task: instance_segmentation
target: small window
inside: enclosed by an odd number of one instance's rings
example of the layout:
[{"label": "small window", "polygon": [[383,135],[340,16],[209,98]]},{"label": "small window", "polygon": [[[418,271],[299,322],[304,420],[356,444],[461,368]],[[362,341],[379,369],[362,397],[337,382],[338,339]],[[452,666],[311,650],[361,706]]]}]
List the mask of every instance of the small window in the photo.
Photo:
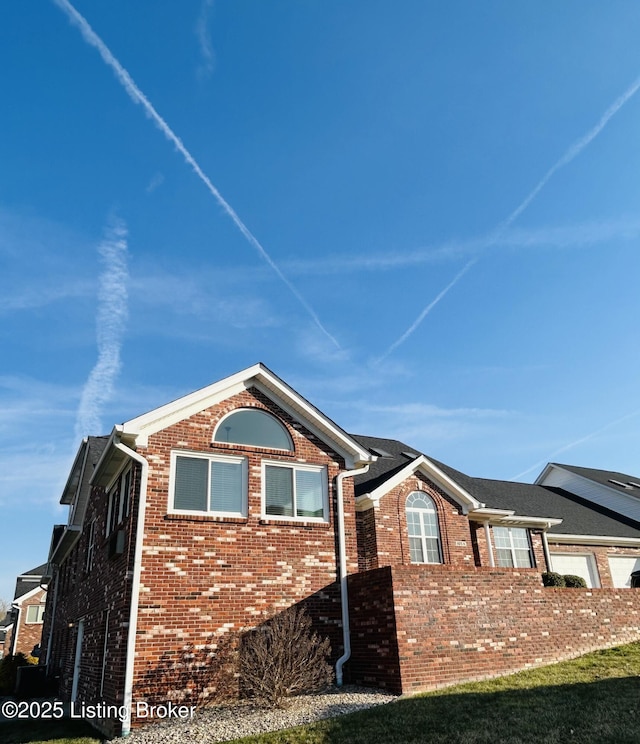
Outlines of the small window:
[{"label": "small window", "polygon": [[44,603],[40,605],[31,605],[27,607],[26,618],[26,624],[42,624],[44,616],[45,607]]},{"label": "small window", "polygon": [[328,521],[328,495],[326,471],[324,467],[306,466],[292,466],[273,463],[264,463],[264,514],[269,516],[316,521]]},{"label": "small window", "polygon": [[513,567],[528,568],[533,567],[533,563],[530,543],[529,539],[528,530],[524,528],[512,528],[493,526],[493,532],[498,566],[503,567]]},{"label": "small window", "polygon": [[93,561],[95,549],[96,520],[94,519],[91,523],[89,529],[85,566],[85,570],[87,573],[91,571],[93,565]]},{"label": "small window", "polygon": [[191,513],[209,513],[227,516],[245,516],[247,499],[247,467],[245,458],[233,457],[213,457],[183,454],[175,454],[172,469],[172,496],[171,507],[172,511]]},{"label": "small window", "polygon": [[109,502],[106,536],[112,534],[120,523],[129,516],[130,506],[131,474],[133,470],[129,467],[119,475],[109,492]]},{"label": "small window", "polygon": [[442,563],[442,555],[437,512],[433,501],[425,492],[417,491],[409,495],[406,501],[406,513],[410,553],[411,563]]},{"label": "small window", "polygon": [[240,409],[227,416],[219,423],[214,436],[214,441],[219,442],[250,445],[268,448],[293,451],[293,443],[287,430],[279,420],[265,411],[258,409]]}]

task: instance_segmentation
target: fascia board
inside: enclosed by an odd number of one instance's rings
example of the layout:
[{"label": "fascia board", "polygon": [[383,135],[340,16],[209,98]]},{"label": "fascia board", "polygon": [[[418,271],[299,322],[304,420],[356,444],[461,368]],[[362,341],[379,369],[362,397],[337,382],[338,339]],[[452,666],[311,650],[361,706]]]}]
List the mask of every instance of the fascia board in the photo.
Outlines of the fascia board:
[{"label": "fascia board", "polygon": [[81,527],[74,525],[70,526],[67,526],[56,547],[53,553],[49,558],[49,562],[54,564],[59,565],[63,562],[79,538],[81,533]]},{"label": "fascia board", "polygon": [[577,535],[557,533],[548,533],[547,540],[552,543],[590,545],[620,547],[640,547],[640,538],[636,538],[609,536],[583,535]]},{"label": "fascia board", "polygon": [[488,507],[483,507],[481,508],[475,509],[469,512],[469,518],[474,521],[479,521],[483,522],[487,521],[498,520],[515,515],[515,510],[510,510],[496,509]]},{"label": "fascia board", "polygon": [[[68,505],[72,504],[76,496],[82,480],[82,473],[84,469],[88,448],[88,440],[86,437],[82,440],[75,457],[62,493],[59,504]],[[78,475],[78,484],[73,488],[73,478],[77,471]],[[82,466],[79,464],[82,456]]]},{"label": "fascia board", "polygon": [[247,379],[237,379],[242,372],[238,374],[171,402],[129,421],[122,424],[119,428],[123,434],[135,435],[136,446],[147,446],[149,436],[154,434],[182,420],[247,389]]},{"label": "fascia board", "polygon": [[350,466],[362,462],[373,462],[376,458],[333,422],[262,364],[259,363],[233,375],[126,422],[117,428],[122,435],[134,436],[136,446],[147,446],[149,436],[190,416],[216,404],[251,387],[257,388],[295,418],[301,418],[306,427],[320,439],[338,450]]},{"label": "fascia board", "polygon": [[23,595],[17,599],[13,600],[12,604],[19,607],[28,599],[34,596],[38,592],[44,589],[46,592],[46,588],[41,586],[39,582],[36,587]]},{"label": "fascia board", "polygon": [[473,497],[463,488],[438,468],[426,456],[421,455],[393,476],[367,495],[374,503],[379,501],[384,495],[404,481],[408,477],[419,470],[431,478],[453,499],[461,506],[465,515],[472,511],[482,508],[484,505]]}]

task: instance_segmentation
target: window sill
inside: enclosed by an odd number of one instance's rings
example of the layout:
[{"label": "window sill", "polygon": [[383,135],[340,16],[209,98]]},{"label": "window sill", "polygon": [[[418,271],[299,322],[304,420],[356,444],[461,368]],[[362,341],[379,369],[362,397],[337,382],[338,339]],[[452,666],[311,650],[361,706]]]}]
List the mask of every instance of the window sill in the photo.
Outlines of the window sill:
[{"label": "window sill", "polygon": [[178,521],[201,522],[213,522],[239,524],[246,524],[248,521],[248,517],[234,516],[222,516],[210,514],[175,514],[169,513],[164,516],[165,521]]},{"label": "window sill", "polygon": [[265,525],[289,527],[294,527],[308,529],[314,528],[327,529],[331,527],[331,522],[325,522],[307,521],[300,519],[282,519],[266,517],[261,517],[258,524]]}]

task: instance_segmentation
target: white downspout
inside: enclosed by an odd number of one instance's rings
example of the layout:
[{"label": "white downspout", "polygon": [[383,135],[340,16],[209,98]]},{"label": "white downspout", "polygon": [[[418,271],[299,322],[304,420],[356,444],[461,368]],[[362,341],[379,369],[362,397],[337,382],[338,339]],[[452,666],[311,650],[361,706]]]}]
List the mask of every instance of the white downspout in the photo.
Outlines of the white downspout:
[{"label": "white downspout", "polygon": [[337,513],[338,525],[339,559],[339,571],[342,617],[344,654],[337,660],[335,668],[337,686],[341,687],[343,683],[343,667],[350,657],[351,653],[349,617],[346,554],[343,491],[342,482],[345,478],[366,473],[371,465],[367,464],[365,466],[357,469],[344,471],[338,474],[336,481]]},{"label": "white downspout", "polygon": [[489,567],[495,567],[495,562],[492,543],[491,540],[491,534],[489,522],[485,520],[484,525],[485,536],[489,555]]},{"label": "white downspout", "polygon": [[125,668],[124,700],[125,712],[122,723],[122,736],[127,736],[131,729],[131,714],[133,691],[134,660],[136,640],[142,555],[148,476],[148,461],[138,453],[120,442],[115,440],[114,446],[123,452],[141,465],[140,499],[138,508],[131,597],[129,628],[127,642]]},{"label": "white downspout", "polygon": [[544,554],[547,565],[547,571],[553,571],[549,549],[548,541],[547,538],[546,529],[542,531],[542,541]]}]

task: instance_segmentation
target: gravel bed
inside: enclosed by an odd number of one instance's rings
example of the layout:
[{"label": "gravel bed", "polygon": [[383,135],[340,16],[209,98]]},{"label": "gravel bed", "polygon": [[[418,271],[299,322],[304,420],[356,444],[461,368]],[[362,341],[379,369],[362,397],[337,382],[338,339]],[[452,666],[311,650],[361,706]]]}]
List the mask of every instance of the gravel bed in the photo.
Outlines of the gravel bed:
[{"label": "gravel bed", "polygon": [[265,709],[249,702],[225,706],[219,706],[197,711],[193,719],[183,720],[167,720],[151,724],[133,731],[127,739],[127,744],[172,744],[189,740],[192,744],[207,744],[226,741],[254,734],[308,724],[312,722],[369,708],[397,700],[398,696],[372,689],[353,686],[345,686],[341,688],[331,688],[323,693],[293,697],[285,709]]}]

